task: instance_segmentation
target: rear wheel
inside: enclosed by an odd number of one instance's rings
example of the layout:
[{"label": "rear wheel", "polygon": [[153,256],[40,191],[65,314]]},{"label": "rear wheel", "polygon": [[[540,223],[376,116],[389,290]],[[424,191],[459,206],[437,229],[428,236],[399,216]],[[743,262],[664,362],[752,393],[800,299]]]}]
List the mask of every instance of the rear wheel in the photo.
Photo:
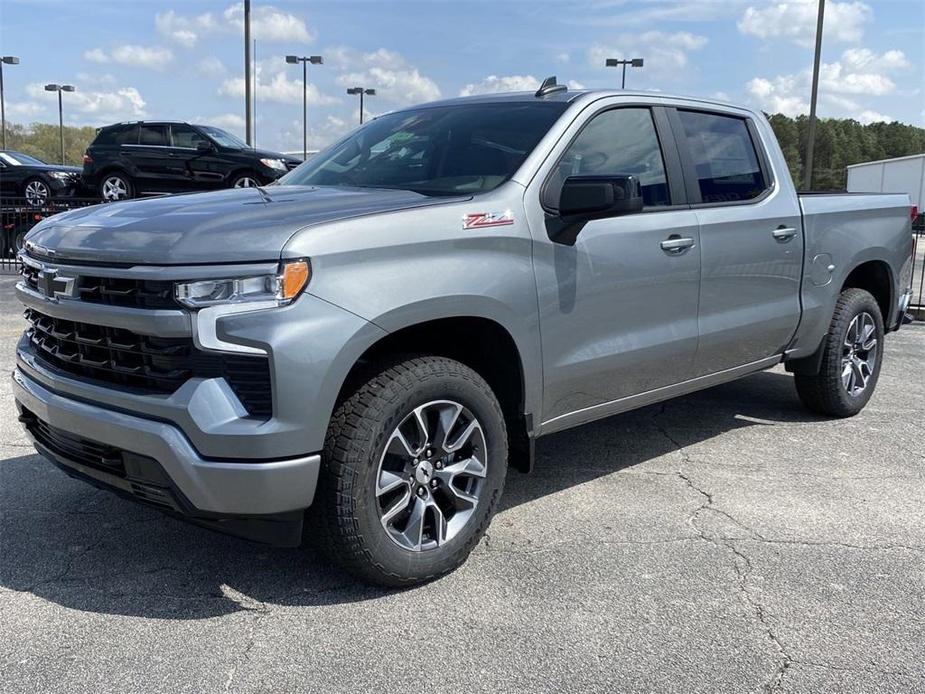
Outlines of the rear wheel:
[{"label": "rear wheel", "polygon": [[134,195],[134,187],[131,180],[127,175],[120,172],[113,172],[103,176],[100,185],[100,197],[105,201],[118,201],[132,198]]},{"label": "rear wheel", "polygon": [[475,372],[456,361],[440,357],[412,357],[375,372],[339,406],[332,419],[323,456],[323,468],[312,510],[321,538],[332,558],[365,581],[393,587],[413,585],[442,575],[461,565],[487,529],[502,492],[507,466],[507,434],[501,409],[489,385]]},{"label": "rear wheel", "polygon": [[873,296],[865,290],[850,288],[843,291],[838,300],[829,331],[823,343],[823,356],[819,373],[814,375],[795,375],[795,382],[799,396],[807,408],[822,414],[838,417],[850,417],[861,411],[872,395],[878,379],[883,355],[883,321],[879,306]]},{"label": "rear wheel", "polygon": [[23,194],[29,204],[35,207],[40,207],[46,204],[51,196],[51,190],[48,184],[44,181],[38,178],[34,178],[26,181],[23,187]]}]

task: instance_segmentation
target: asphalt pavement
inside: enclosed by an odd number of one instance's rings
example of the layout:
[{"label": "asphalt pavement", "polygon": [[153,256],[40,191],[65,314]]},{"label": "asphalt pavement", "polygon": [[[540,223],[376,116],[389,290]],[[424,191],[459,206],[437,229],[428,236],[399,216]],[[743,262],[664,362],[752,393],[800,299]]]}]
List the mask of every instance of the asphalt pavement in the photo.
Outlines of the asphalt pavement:
[{"label": "asphalt pavement", "polygon": [[[800,407],[789,376],[779,369],[540,440],[535,474],[510,473],[501,510],[469,561],[455,574],[414,590],[386,591],[360,585],[307,549],[271,549],[186,525],[71,479],[36,455],[19,429],[8,382],[0,390],[0,614],[0,692],[170,692],[621,692],[925,692],[925,325],[914,324],[887,338],[885,363],[876,395],[861,416],[839,421],[817,418]],[[0,278],[0,369],[10,372],[21,321],[8,278]]]}]

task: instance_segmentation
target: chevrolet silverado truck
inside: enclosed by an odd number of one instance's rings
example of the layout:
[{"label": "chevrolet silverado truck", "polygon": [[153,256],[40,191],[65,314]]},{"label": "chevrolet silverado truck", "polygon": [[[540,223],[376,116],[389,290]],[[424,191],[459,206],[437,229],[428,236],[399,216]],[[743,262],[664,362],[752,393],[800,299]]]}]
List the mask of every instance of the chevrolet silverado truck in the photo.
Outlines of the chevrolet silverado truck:
[{"label": "chevrolet silverado truck", "polygon": [[804,404],[816,412],[840,418],[859,413],[874,392],[884,354],[884,334],[899,328],[910,296],[912,236],[909,199],[904,195],[797,194],[769,124],[758,111],[702,99],[622,91],[571,91],[549,79],[539,91],[446,100],[393,112],[367,123],[270,186],[104,204],[46,218],[27,236],[17,288],[29,326],[18,344],[13,386],[20,419],[40,453],[68,474],[187,520],[244,537],[289,546],[315,540],[357,577],[388,586],[412,585],[445,574],[461,564],[486,530],[499,503],[508,467],[530,471],[536,438],[784,364]]}]

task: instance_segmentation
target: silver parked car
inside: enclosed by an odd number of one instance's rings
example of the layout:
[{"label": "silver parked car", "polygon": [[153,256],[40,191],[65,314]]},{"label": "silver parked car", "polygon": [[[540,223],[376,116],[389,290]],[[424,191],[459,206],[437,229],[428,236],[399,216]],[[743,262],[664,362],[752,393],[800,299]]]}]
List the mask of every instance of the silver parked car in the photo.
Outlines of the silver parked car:
[{"label": "silver parked car", "polygon": [[768,122],[759,112],[699,99],[620,91],[569,91],[552,81],[536,92],[454,99],[393,112],[363,126],[270,186],[111,204],[62,214],[43,221],[28,236],[18,293],[31,324],[19,344],[13,386],[22,421],[41,453],[68,473],[197,523],[252,538],[292,545],[309,535],[358,576],[380,584],[409,586],[459,567],[485,531],[498,505],[508,467],[529,471],[535,438],[785,363],[805,404],[815,411],[840,418],[860,412],[876,388],[886,333],[899,327],[910,296],[910,203],[901,195],[797,195]]}]

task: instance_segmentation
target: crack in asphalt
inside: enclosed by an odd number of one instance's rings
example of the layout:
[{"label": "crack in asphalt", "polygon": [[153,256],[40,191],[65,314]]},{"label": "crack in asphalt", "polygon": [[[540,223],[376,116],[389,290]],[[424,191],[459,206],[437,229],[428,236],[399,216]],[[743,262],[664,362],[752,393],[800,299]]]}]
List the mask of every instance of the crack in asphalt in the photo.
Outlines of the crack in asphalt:
[{"label": "crack in asphalt", "polygon": [[[767,637],[773,643],[778,655],[775,670],[768,682],[763,685],[762,689],[769,694],[779,690],[788,669],[792,662],[792,658],[768,619],[765,609],[760,600],[752,594],[748,580],[753,568],[750,558],[735,545],[733,540],[710,534],[698,524],[698,518],[705,512],[718,513],[745,531],[754,538],[761,539],[760,535],[721,509],[716,508],[713,494],[697,485],[690,476],[679,469],[675,474],[693,491],[703,497],[703,503],[690,516],[688,520],[691,525],[699,534],[702,540],[727,550],[733,554],[733,565],[739,580],[739,597],[751,609]],[[683,445],[658,421],[658,417],[666,411],[667,403],[663,404],[659,411],[652,417],[652,421],[657,430],[673,445],[684,463],[692,464],[693,461]]]}]

